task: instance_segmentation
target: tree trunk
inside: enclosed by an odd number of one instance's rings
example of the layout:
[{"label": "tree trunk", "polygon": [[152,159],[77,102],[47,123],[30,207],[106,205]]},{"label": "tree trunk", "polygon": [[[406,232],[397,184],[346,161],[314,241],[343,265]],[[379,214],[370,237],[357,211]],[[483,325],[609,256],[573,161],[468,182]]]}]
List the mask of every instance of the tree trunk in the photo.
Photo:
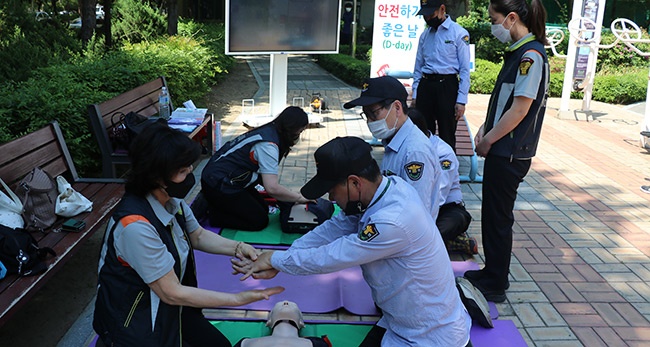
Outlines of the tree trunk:
[{"label": "tree trunk", "polygon": [[168,29],[167,31],[169,35],[176,35],[178,31],[178,7],[177,0],[167,0]]},{"label": "tree trunk", "polygon": [[112,48],[112,37],[111,30],[112,16],[111,11],[112,13],[112,8],[113,0],[104,0],[104,13],[105,11],[103,29],[105,41],[105,48]]},{"label": "tree trunk", "polygon": [[96,0],[81,0],[81,17],[82,21],[81,34],[81,38],[83,47],[85,48],[92,37],[96,26],[96,15],[95,11],[96,5]]}]

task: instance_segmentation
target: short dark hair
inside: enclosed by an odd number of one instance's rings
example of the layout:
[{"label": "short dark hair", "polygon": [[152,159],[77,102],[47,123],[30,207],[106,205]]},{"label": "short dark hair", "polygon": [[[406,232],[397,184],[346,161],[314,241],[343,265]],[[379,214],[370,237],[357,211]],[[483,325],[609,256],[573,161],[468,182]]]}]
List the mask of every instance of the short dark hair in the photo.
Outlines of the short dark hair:
[{"label": "short dark hair", "polygon": [[426,136],[430,136],[430,131],[427,126],[426,120],[421,112],[415,108],[414,109],[413,107],[408,109],[408,116],[412,121]]},{"label": "short dark hair", "polygon": [[182,168],[188,167],[197,161],[201,153],[200,145],[188,137],[186,133],[171,128],[164,122],[157,122],[144,129],[133,141],[129,150],[129,156],[131,160],[131,169],[127,177],[125,190],[138,196],[143,196],[160,187],[160,183],[169,180]]}]

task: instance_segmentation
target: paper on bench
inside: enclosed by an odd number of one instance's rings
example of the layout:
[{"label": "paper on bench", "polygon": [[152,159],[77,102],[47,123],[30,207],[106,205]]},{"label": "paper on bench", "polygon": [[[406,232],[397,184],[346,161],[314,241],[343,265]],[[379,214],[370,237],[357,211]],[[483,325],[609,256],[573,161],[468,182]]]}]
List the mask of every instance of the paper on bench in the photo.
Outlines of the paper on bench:
[{"label": "paper on bench", "polygon": [[178,108],[172,112],[171,119],[167,122],[170,124],[190,124],[197,125],[202,123],[204,119],[207,112],[207,108],[190,109],[188,108]]}]

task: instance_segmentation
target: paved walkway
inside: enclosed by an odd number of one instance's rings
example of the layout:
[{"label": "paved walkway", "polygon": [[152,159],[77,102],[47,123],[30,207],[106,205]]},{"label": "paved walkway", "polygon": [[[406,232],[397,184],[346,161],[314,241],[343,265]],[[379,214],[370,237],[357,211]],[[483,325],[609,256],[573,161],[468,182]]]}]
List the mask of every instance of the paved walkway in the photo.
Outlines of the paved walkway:
[{"label": "paved walkway", "polygon": [[[650,194],[643,193],[638,187],[650,183],[643,178],[650,177],[650,156],[638,145],[641,116],[628,108],[592,101],[591,112],[575,111],[570,120],[557,118],[560,99],[550,99],[538,154],[527,177],[520,187],[515,209],[516,219],[511,275],[507,302],[497,305],[501,319],[513,319],[530,346],[650,346],[650,236]],[[366,126],[355,111],[344,110],[341,104],[358,96],[361,91],[336,79],[306,57],[290,56],[288,74],[288,104],[295,95],[307,98],[313,92],[319,92],[327,98],[330,111],[323,114],[323,122],[320,127],[306,130],[300,142],[282,164],[281,183],[298,190],[315,172],[313,151],[332,137],[350,135],[371,138]],[[248,60],[261,87],[256,96],[258,111],[263,113],[268,101],[269,59],[265,57]],[[480,218],[481,184],[463,184],[464,199],[474,219],[469,232],[480,239]],[[466,115],[474,133],[483,121],[489,95],[470,95]],[[230,114],[234,119],[223,133],[233,135],[245,130],[236,119],[236,114]],[[582,100],[572,100],[571,108],[580,109]],[[375,154],[380,160],[383,149],[375,147]],[[474,260],[482,264],[481,255]],[[468,168],[466,159],[461,170]]]},{"label": "paved walkway", "polygon": [[[575,112],[571,120],[557,118],[559,99],[550,99],[540,145],[530,172],[520,187],[515,209],[516,221],[510,283],[507,302],[497,305],[501,319],[513,320],[530,346],[650,346],[650,236],[650,194],[643,193],[638,187],[650,183],[643,178],[650,177],[650,156],[638,145],[640,125],[643,116],[624,107],[592,102],[592,112]],[[292,103],[293,97],[304,96],[306,105],[312,92],[319,92],[327,98],[330,111],[322,114],[324,120],[319,127],[310,128],[304,132],[299,143],[282,163],[280,182],[296,190],[315,174],[313,155],[314,150],[335,136],[353,135],[371,139],[370,133],[356,111],[344,110],[341,104],[358,96],[361,91],[338,80],[304,56],[289,56],[288,103]],[[249,57],[248,62],[261,88],[255,96],[257,113],[268,112],[269,57]],[[466,205],[474,218],[468,233],[480,239],[481,183],[462,185]],[[489,95],[470,95],[466,114],[471,130],[475,132],[483,120]],[[224,142],[246,130],[238,119],[242,107],[234,107],[222,118]],[[344,311],[313,317],[308,314],[307,319],[350,319],[354,317]],[[265,312],[227,310],[234,317],[267,317]],[[380,160],[384,150],[375,146],[374,155]],[[581,100],[572,100],[571,108],[581,108]],[[464,158],[460,170],[468,170],[468,161]],[[480,255],[473,260],[483,263]],[[482,159],[478,165],[482,173]],[[360,320],[371,317],[356,317]]]}]

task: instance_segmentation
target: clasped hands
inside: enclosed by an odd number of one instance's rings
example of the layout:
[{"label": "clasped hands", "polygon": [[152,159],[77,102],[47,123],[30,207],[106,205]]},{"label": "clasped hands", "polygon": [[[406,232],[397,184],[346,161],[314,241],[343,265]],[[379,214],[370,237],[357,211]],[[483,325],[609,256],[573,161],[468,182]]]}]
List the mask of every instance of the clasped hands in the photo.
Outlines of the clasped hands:
[{"label": "clasped hands", "polygon": [[236,254],[236,257],[231,259],[233,274],[244,274],[240,279],[242,281],[250,277],[257,279],[270,279],[275,277],[279,271],[273,268],[271,264],[271,257],[274,251],[263,251],[257,255],[257,259],[254,260],[250,257],[246,257],[240,254]]}]

